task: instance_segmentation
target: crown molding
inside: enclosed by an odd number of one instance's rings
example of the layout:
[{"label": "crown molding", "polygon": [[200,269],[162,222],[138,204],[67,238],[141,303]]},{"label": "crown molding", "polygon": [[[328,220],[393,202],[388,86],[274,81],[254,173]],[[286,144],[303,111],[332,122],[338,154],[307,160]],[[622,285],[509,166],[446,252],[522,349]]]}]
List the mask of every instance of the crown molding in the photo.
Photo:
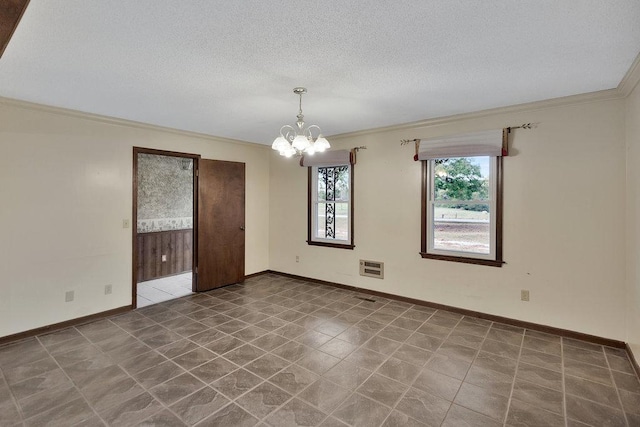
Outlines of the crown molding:
[{"label": "crown molding", "polygon": [[628,96],[634,89],[640,81],[640,52],[635,59],[631,66],[621,81],[617,88],[624,97]]},{"label": "crown molding", "polygon": [[342,139],[363,136],[378,133],[382,133],[440,125],[466,120],[475,119],[493,115],[522,112],[527,112],[551,108],[588,103],[605,100],[621,99],[625,97],[618,88],[605,90],[538,101],[466,113],[429,119],[402,124],[364,130],[333,135],[326,137],[333,139]]},{"label": "crown molding", "polygon": [[0,96],[0,105],[5,105],[13,107],[59,115],[83,119],[96,122],[125,127],[155,131],[193,138],[203,139],[216,142],[230,143],[250,146],[256,148],[271,148],[268,145],[222,137],[214,136],[207,134],[140,122],[107,116],[84,112],[77,110],[63,108],[3,97]]}]

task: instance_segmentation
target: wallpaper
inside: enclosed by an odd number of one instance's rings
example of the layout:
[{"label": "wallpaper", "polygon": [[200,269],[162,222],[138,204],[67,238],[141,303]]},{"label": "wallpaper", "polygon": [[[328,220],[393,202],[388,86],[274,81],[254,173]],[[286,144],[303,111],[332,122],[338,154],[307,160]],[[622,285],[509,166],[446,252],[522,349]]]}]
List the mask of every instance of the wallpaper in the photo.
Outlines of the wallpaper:
[{"label": "wallpaper", "polygon": [[140,153],[138,159],[138,205],[137,228],[138,232],[148,232],[181,229],[192,228],[193,182],[192,160],[188,158],[187,163],[183,165],[183,158]]}]

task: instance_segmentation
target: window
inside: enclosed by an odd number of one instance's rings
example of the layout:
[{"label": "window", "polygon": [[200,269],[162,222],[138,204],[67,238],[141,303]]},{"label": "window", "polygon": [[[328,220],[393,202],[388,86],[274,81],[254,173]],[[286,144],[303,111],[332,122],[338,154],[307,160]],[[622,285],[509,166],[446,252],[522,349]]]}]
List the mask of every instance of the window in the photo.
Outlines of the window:
[{"label": "window", "polygon": [[352,200],[353,178],[353,166],[349,163],[335,166],[309,166],[309,206],[308,243],[312,245],[318,245],[353,249],[353,205]]},{"label": "window", "polygon": [[422,230],[421,257],[426,258],[498,266],[503,265],[502,252],[502,172],[503,156],[508,156],[508,129],[498,129],[424,140],[417,140],[415,160],[422,161]]}]

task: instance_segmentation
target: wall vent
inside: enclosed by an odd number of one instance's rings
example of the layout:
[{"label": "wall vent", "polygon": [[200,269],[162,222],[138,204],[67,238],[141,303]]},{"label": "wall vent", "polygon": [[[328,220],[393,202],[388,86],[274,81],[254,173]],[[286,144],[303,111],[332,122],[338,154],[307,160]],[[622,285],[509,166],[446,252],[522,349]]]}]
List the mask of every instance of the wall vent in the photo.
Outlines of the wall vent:
[{"label": "wall vent", "polygon": [[360,260],[359,264],[360,264],[360,276],[372,277],[382,279],[384,278],[384,263],[382,262],[366,260]]}]

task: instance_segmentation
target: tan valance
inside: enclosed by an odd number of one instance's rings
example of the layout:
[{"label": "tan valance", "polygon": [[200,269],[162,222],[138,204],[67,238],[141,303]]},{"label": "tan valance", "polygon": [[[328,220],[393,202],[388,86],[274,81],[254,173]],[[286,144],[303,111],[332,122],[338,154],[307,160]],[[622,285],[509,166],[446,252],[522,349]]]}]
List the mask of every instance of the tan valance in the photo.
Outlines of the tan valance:
[{"label": "tan valance", "polygon": [[416,153],[413,160],[419,161],[440,158],[487,156],[508,156],[508,128],[503,129],[499,129],[475,132],[427,139],[421,139],[416,142]]}]

